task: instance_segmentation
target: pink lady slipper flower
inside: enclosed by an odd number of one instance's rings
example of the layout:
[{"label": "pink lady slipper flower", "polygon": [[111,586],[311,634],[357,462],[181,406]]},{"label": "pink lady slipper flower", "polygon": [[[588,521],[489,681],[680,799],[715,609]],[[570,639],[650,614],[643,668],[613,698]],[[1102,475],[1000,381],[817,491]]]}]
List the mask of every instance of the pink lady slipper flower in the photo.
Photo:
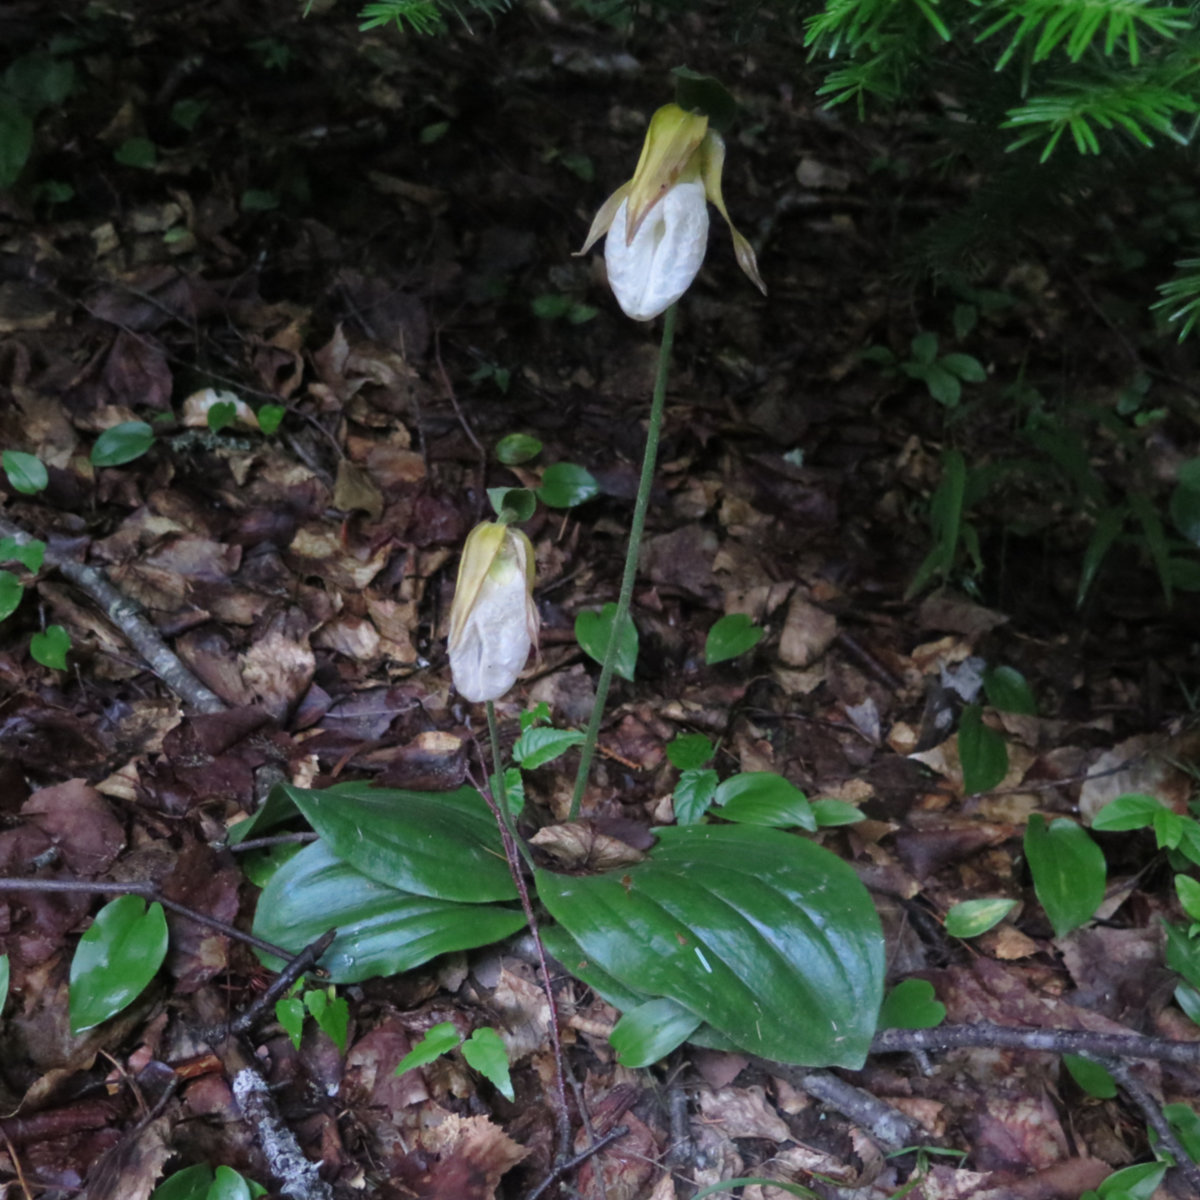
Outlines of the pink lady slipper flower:
[{"label": "pink lady slipper flower", "polygon": [[535,575],[534,551],[527,535],[500,522],[482,522],[471,531],[465,543],[451,609],[448,647],[453,681],[458,692],[471,702],[494,700],[509,691],[519,675],[538,636],[539,618],[532,594]]},{"label": "pink lady slipper flower", "polygon": [[623,311],[634,320],[651,320],[683,295],[699,271],[705,254],[709,221],[706,204],[713,203],[730,228],[738,263],[745,274],[765,294],[752,246],[730,221],[720,187],[726,147],[719,133],[708,129],[708,118],[669,103],[653,114],[634,177],[615,191],[597,213],[580,254],[585,253],[606,233],[605,256],[609,282]]}]

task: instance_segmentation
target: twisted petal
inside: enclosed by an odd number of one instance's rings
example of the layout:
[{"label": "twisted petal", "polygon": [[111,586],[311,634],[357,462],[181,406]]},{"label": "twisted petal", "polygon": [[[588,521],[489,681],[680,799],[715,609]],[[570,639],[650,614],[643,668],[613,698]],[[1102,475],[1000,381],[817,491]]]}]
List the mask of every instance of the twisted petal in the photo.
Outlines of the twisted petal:
[{"label": "twisted petal", "polygon": [[606,266],[610,285],[623,311],[635,320],[651,320],[680,298],[693,281],[703,261],[707,244],[708,218],[704,185],[698,180],[675,184],[647,213],[630,241],[626,235],[630,201],[623,202],[615,215],[605,245]]},{"label": "twisted petal", "polygon": [[729,216],[722,194],[721,179],[725,155],[725,144],[723,138],[714,131],[708,131],[700,148],[701,173],[707,198],[719,211],[730,229],[739,266],[765,296],[767,290],[758,270],[755,253],[748,240],[737,230]]}]

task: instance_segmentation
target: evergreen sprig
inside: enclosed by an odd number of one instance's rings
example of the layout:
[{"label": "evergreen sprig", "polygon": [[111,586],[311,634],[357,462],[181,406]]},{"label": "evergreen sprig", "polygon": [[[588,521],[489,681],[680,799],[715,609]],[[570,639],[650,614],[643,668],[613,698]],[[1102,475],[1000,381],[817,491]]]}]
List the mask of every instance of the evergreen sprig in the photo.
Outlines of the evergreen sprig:
[{"label": "evergreen sprig", "polygon": [[[360,30],[364,32],[374,29],[393,25],[402,32],[406,30],[428,35],[443,32],[446,27],[446,14],[453,14],[470,30],[468,15],[463,6],[453,0],[377,0],[365,5],[360,14]],[[465,8],[494,18],[496,13],[508,10],[511,6],[511,0],[466,0]]]}]

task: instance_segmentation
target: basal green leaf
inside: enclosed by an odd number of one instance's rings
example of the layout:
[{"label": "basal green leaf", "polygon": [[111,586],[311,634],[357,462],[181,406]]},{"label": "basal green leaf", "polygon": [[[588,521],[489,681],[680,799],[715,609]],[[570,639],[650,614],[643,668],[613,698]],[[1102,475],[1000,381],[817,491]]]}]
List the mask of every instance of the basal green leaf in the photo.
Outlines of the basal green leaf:
[{"label": "basal green leaf", "polygon": [[489,1027],[482,1027],[477,1029],[461,1045],[462,1054],[468,1065],[488,1079],[510,1102],[516,1100],[511,1080],[507,1052],[503,1041],[497,1031]]},{"label": "basal green leaf", "polygon": [[953,906],[947,914],[945,921],[946,932],[952,937],[969,938],[978,936],[1000,923],[1017,905],[1017,900],[1000,898],[986,898],[961,902]]},{"label": "basal green leaf", "polygon": [[541,485],[536,492],[545,505],[555,508],[571,508],[590,500],[599,494],[599,487],[593,475],[582,466],[569,463],[557,463],[548,467],[543,474]]},{"label": "basal green leaf", "polygon": [[206,1200],[252,1200],[253,1194],[246,1179],[231,1167],[222,1164],[215,1168],[213,1182],[208,1191]]},{"label": "basal green leaf", "polygon": [[1031,688],[1025,678],[1020,672],[1009,666],[1000,666],[984,672],[983,681],[985,690],[989,703],[997,710],[1029,715],[1036,715],[1037,711],[1036,701]]},{"label": "basal green leaf", "polygon": [[150,1200],[207,1200],[209,1189],[213,1182],[212,1168],[207,1164],[197,1164],[174,1173],[154,1190]]},{"label": "basal green leaf", "polygon": [[932,984],[925,980],[910,978],[901,981],[890,990],[884,1000],[879,1017],[879,1028],[923,1029],[936,1027],[945,1020],[947,1010],[944,1004],[937,1000]]},{"label": "basal green leaf", "polygon": [[[521,912],[499,906],[462,904],[392,889],[371,879],[335,857],[322,841],[305,847],[274,874],[260,896],[253,929],[258,936],[295,954],[335,926],[339,933],[321,961],[334,983],[350,983],[409,970],[443,953],[485,945],[509,936],[525,925]],[[263,957],[275,970],[281,964]]]},{"label": "basal green leaf", "polygon": [[265,802],[251,817],[238,822],[229,829],[227,841],[230,846],[238,845],[249,837],[260,837],[269,831],[290,820],[296,818],[298,810],[288,790],[291,785],[277,784],[270,791]]},{"label": "basal green leaf", "polygon": [[982,719],[982,708],[978,705],[969,705],[964,708],[960,722],[957,743],[963,778],[964,793],[970,795],[991,790],[1003,781],[1008,769],[1007,749],[1002,735],[985,725]]},{"label": "basal green leaf", "polygon": [[423,1038],[412,1047],[395,1069],[395,1075],[400,1076],[411,1070],[427,1065],[457,1047],[462,1040],[457,1028],[453,1022],[448,1021],[436,1024],[429,1029]]},{"label": "basal green leaf", "polygon": [[607,874],[577,877],[537,872],[538,896],[591,962],[625,986],[655,997],[672,998],[743,1049],[788,1063],[861,1067],[870,1044],[882,996],[883,946],[879,920],[868,894],[849,865],[811,841],[767,828],[737,824],[659,828],[659,842],[645,861]]},{"label": "basal green leaf", "polygon": [[854,824],[864,820],[864,815],[858,807],[843,801],[831,798],[823,798],[810,802],[814,819],[818,828],[823,828]]},{"label": "basal green leaf", "polygon": [[1057,936],[1061,937],[1091,918],[1104,898],[1107,866],[1100,848],[1078,824],[1066,818],[1057,818],[1047,827],[1043,815],[1035,813],[1029,817],[1024,842],[1024,849],[1038,898],[1046,912]]},{"label": "basal green leaf", "polygon": [[43,491],[48,485],[48,470],[36,455],[18,451],[5,450],[0,459],[9,482],[16,491],[28,495]]},{"label": "basal green leaf", "polygon": [[156,901],[147,910],[144,899],[129,895],[119,897],[103,907],[80,940],[71,964],[69,994],[70,1025],[73,1035],[92,1028],[120,1012],[136,999],[155,976],[167,955],[168,931],[162,907]]},{"label": "basal green leaf", "polygon": [[713,802],[719,780],[717,772],[711,769],[691,768],[683,771],[673,793],[673,801],[676,820],[680,825],[690,825],[698,823]]},{"label": "basal green leaf", "polygon": [[546,727],[530,728],[521,735],[513,747],[513,759],[525,769],[531,770],[553,761],[573,747],[585,741],[585,733],[575,730],[562,730]]},{"label": "basal green leaf", "polygon": [[732,613],[722,617],[711,627],[706,638],[705,654],[706,664],[711,665],[734,658],[748,651],[758,644],[764,635],[764,630],[753,623],[750,617],[741,613]]},{"label": "basal green leaf", "polygon": [[104,430],[97,439],[92,449],[90,458],[93,465],[99,467],[115,467],[135,460],[147,452],[155,440],[154,433],[150,425],[141,421],[133,421],[119,424]]},{"label": "basal green leaf", "polygon": [[1063,1064],[1077,1084],[1089,1095],[1098,1099],[1111,1099],[1117,1096],[1117,1086],[1112,1076],[1103,1066],[1088,1059],[1072,1054],[1063,1054]]},{"label": "basal green leaf", "polygon": [[803,792],[781,776],[772,772],[744,772],[728,778],[717,787],[713,801],[721,808],[719,815],[728,820],[746,824],[785,827],[798,827],[813,832],[817,827],[811,808]]},{"label": "basal green leaf", "polygon": [[365,875],[396,890],[472,904],[517,898],[495,820],[479,793],[469,786],[441,794],[393,789],[378,789],[362,783],[347,783],[316,791],[281,785],[309,822],[328,844],[331,852]]},{"label": "basal green leaf", "polygon": [[[606,653],[616,615],[617,605],[611,602],[605,604],[600,612],[584,611],[578,614],[575,621],[575,636],[580,646],[594,661],[602,663]],[[632,618],[627,616],[624,626],[620,634],[615,670],[618,675],[629,681],[633,681],[638,651],[639,640],[637,630]]]},{"label": "basal green leaf", "polygon": [[701,768],[712,756],[714,749],[712,742],[703,734],[695,733],[679,734],[666,747],[666,754],[672,765],[680,770]]},{"label": "basal green leaf", "polygon": [[673,1000],[660,997],[625,1011],[611,1033],[610,1042],[621,1064],[630,1068],[647,1067],[660,1060],[687,1040],[702,1023],[701,1018]]},{"label": "basal green leaf", "polygon": [[1166,1173],[1167,1164],[1159,1162],[1152,1162],[1130,1166],[1114,1172],[1102,1181],[1096,1193],[1102,1200],[1150,1200],[1158,1188]]}]

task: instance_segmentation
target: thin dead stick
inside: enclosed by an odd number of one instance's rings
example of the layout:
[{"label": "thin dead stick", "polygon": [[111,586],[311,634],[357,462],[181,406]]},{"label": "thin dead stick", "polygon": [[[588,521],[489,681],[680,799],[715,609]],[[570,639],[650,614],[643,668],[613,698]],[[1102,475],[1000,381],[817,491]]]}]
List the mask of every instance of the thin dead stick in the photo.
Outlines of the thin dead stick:
[{"label": "thin dead stick", "polygon": [[1194,1195],[1200,1196],[1200,1167],[1194,1162],[1168,1122],[1159,1104],[1127,1064],[1119,1060],[1098,1055],[1086,1054],[1082,1056],[1100,1065],[1108,1071],[1142,1113],[1147,1123],[1156,1133],[1162,1147],[1174,1157],[1177,1169],[1189,1185]]},{"label": "thin dead stick", "polygon": [[434,330],[434,352],[435,360],[444,388],[460,425],[479,455],[480,484],[477,490],[474,515],[476,523],[481,519],[483,511],[487,465],[487,453],[475,434],[464,414],[458,400],[457,395],[443,362],[440,346],[440,330]]},{"label": "thin dead stick", "polygon": [[[75,561],[47,546],[44,559],[65,578],[93,600],[155,675],[186,704],[200,712],[211,713],[224,711],[227,705],[194,675],[169,647],[135,602],[118,591],[100,570]],[[0,519],[0,537],[9,537],[22,546],[36,539],[9,521]]]},{"label": "thin dead stick", "polygon": [[979,1023],[970,1025],[950,1025],[927,1029],[886,1029],[875,1036],[871,1048],[872,1054],[923,1051],[943,1051],[957,1048],[978,1047],[1008,1049],[1059,1054],[1068,1053],[1130,1059],[1149,1059],[1196,1067],[1200,1066],[1200,1043],[1177,1041],[1134,1034],[1112,1034],[1062,1029],[1037,1029]]},{"label": "thin dead stick", "polygon": [[275,957],[288,961],[293,958],[292,952],[243,931],[225,922],[164,897],[153,884],[135,881],[125,883],[73,880],[51,880],[32,877],[2,877],[0,881],[0,892],[23,891],[39,892],[84,893],[107,895],[135,895],[157,903],[183,917],[215,930]]},{"label": "thin dead stick", "polygon": [[537,1200],[552,1185],[612,1143],[627,1135],[630,1129],[624,1125],[617,1125],[605,1135],[594,1142],[585,1150],[568,1160],[557,1165],[537,1187],[528,1195],[527,1200]]}]

